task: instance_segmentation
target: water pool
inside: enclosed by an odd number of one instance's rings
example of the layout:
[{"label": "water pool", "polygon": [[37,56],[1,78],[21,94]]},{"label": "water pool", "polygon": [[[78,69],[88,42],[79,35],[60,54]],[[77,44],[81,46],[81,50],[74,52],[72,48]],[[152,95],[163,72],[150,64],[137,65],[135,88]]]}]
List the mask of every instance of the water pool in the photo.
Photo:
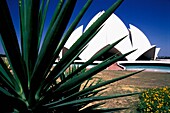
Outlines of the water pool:
[{"label": "water pool", "polygon": [[148,62],[144,61],[139,61],[141,62],[137,61],[135,62],[131,62],[125,61],[127,62],[119,62],[118,64],[126,70],[138,70],[145,69],[146,71],[150,71],[165,72],[170,72],[170,63],[168,62],[153,61],[146,61]]}]

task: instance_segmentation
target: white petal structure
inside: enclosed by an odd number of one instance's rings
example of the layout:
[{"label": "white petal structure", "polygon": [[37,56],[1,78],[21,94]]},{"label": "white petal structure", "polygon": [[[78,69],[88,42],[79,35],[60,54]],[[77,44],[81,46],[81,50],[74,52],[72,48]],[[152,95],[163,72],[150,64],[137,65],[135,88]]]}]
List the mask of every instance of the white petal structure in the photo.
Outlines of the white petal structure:
[{"label": "white petal structure", "polygon": [[154,58],[155,60],[158,56],[158,54],[160,50],[160,48],[156,48],[155,52],[155,56]]},{"label": "white petal structure", "polygon": [[60,52],[60,57],[64,56],[62,55],[65,54],[66,51],[75,43],[82,34],[83,32],[83,25],[80,26],[72,32],[72,33],[64,46],[63,50]]},{"label": "white petal structure", "polygon": [[[85,61],[89,59],[96,53],[109,44],[111,44],[118,40],[118,39],[122,38],[130,33],[122,21],[114,14],[112,14],[106,21],[104,24],[104,25],[97,35],[92,39],[88,45],[88,46],[80,56],[81,59],[85,60]],[[132,47],[130,42],[129,37],[127,37],[117,45],[115,47],[117,50],[123,54],[127,52],[127,50],[132,50]],[[100,12],[95,16],[94,17],[89,23],[85,29],[86,30],[105,12],[103,11],[101,12]]]},{"label": "white petal structure", "polygon": [[90,21],[87,25],[84,31],[86,31],[98,18],[106,11],[101,11],[95,15]]},{"label": "white petal structure", "polygon": [[81,25],[81,26],[74,30],[67,41],[64,47],[68,48],[69,49],[78,39],[82,34],[83,32],[83,25]]},{"label": "white petal structure", "polygon": [[[105,22],[103,25],[103,27],[101,29],[92,40],[88,43],[88,47],[81,53],[79,57],[82,61],[86,61],[90,59],[90,58],[109,44],[111,44],[127,35],[128,35],[126,38],[119,43],[112,49],[109,52],[109,54],[113,54],[112,55],[118,52],[120,53],[118,54],[124,54],[132,50],[137,49],[136,51],[126,57],[126,60],[130,61],[141,60],[152,60],[157,58],[160,48],[156,48],[156,45],[151,45],[148,39],[143,32],[136,27],[130,24],[130,26],[129,30],[121,20],[122,19],[118,18],[115,14],[112,14]],[[64,47],[63,51],[70,48],[75,42],[82,34],[84,32],[104,13],[104,11],[101,11],[93,17],[86,27],[84,31],[83,30],[83,25],[79,27],[72,33]],[[107,55],[105,56],[100,56],[103,57],[108,57]]]},{"label": "white petal structure", "polygon": [[156,51],[156,45],[151,45],[148,39],[143,32],[136,27],[130,24],[129,27],[130,25],[129,31],[130,29],[130,36],[132,43],[132,45],[133,49],[137,49],[137,50],[128,56],[127,55],[128,59],[128,60],[132,61],[139,60],[151,60],[155,59],[155,54],[156,56],[158,53],[157,51],[157,54],[155,53]]}]

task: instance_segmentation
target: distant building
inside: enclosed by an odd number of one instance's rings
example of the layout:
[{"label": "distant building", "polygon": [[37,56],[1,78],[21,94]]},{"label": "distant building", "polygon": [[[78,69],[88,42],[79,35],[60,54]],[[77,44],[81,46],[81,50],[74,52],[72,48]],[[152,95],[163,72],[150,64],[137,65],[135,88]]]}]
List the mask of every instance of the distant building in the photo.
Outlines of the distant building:
[{"label": "distant building", "polygon": [[[130,24],[129,27],[131,28],[127,28],[123,22],[114,14],[112,14],[106,21],[103,25],[103,26],[96,36],[90,41],[87,48],[80,54],[79,59],[79,60],[86,61],[89,59],[98,52],[102,50],[104,48],[109,44],[111,44],[127,35],[129,35],[119,43],[106,54],[105,55],[100,57],[98,60],[101,61],[114,54],[119,53],[118,55],[124,54],[132,50],[137,49],[136,51],[126,57],[124,60],[132,61],[141,60],[154,60],[157,58],[160,48],[156,48],[156,45],[151,45],[148,39],[143,32],[133,25]],[[75,30],[71,35],[68,40],[64,47],[62,54],[64,54],[80,36],[105,12],[103,11],[101,12],[100,12],[94,16],[83,31],[83,25],[82,25],[76,29]]]}]

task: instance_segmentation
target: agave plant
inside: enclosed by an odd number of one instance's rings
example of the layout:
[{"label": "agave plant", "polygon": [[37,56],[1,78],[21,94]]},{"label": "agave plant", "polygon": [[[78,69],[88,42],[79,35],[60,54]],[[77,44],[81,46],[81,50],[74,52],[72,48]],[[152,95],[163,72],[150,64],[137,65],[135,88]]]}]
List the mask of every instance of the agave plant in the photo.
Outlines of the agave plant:
[{"label": "agave plant", "polygon": [[[34,113],[51,112],[60,112],[64,113],[69,111],[74,112],[84,112],[88,111],[97,112],[105,112],[124,109],[126,108],[101,109],[97,108],[104,103],[88,105],[91,102],[114,98],[133,95],[134,93],[103,96],[98,93],[106,89],[101,87],[133,75],[137,72],[107,81],[102,82],[98,82],[94,84],[86,85],[82,88],[81,85],[89,83],[90,78],[99,72],[132,52],[127,53],[120,56],[116,56],[114,55],[108,58],[99,64],[88,70],[85,70],[87,66],[94,62],[99,57],[104,54],[126,37],[126,36],[114,43],[109,45],[86,62],[68,73],[66,71],[74,62],[76,58],[80,55],[87,46],[88,42],[99,32],[107,18],[116,10],[123,0],[119,0],[112,5],[100,18],[89,27],[72,46],[57,63],[55,66],[53,65],[58,57],[67,40],[78,24],[84,14],[93,0],[88,0],[75,19],[68,28],[68,23],[71,16],[77,0],[59,0],[50,22],[44,38],[42,38],[42,35],[48,8],[50,0],[18,0],[20,23],[20,40],[18,40],[6,0],[0,0],[0,38],[11,69],[11,72],[1,58],[0,61],[0,99],[5,101],[0,101],[1,108],[1,112],[23,112],[25,113],[30,112]],[[66,31],[67,26],[68,30]]]}]

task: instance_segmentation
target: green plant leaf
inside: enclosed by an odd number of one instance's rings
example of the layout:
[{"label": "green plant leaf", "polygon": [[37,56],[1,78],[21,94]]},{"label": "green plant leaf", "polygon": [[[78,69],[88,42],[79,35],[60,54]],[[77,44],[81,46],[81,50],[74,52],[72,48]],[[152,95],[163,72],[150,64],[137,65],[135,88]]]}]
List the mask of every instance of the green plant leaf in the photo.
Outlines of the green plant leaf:
[{"label": "green plant leaf", "polygon": [[[20,89],[17,83],[13,77],[13,76],[9,71],[6,67],[5,69],[5,63],[4,66],[2,62],[0,63],[3,65],[0,65],[0,83],[4,85],[3,86],[7,88],[9,92],[10,92],[17,97],[21,96],[18,94],[22,93],[20,91]],[[1,58],[0,60],[1,62]]]},{"label": "green plant leaf", "polygon": [[[58,78],[62,73],[60,72],[64,72],[67,67],[69,66],[68,64],[72,63],[78,56],[80,53],[81,50],[82,52],[82,49],[85,49],[87,43],[99,32],[101,28],[99,29],[93,33],[91,37],[89,37],[89,39],[81,45],[80,46],[80,47],[68,54],[63,56],[63,57],[66,56],[66,57],[61,59],[59,63],[58,61],[58,63],[50,73],[51,74],[49,74],[47,79],[44,79],[47,81],[44,83],[48,85],[46,86],[50,86],[52,82],[56,80],[56,78]],[[80,41],[76,42],[76,43],[80,43],[78,42]],[[64,71],[59,71],[62,70]],[[68,59],[65,59],[66,58]]]},{"label": "green plant leaf", "polygon": [[56,51],[55,50],[55,54],[59,54],[59,53],[64,46],[64,45],[73,31],[74,31],[79,22],[89,7],[92,2],[92,0],[88,0],[77,16],[68,29],[67,32],[66,32],[61,40],[61,44],[60,42],[59,44]]},{"label": "green plant leaf", "polygon": [[22,102],[24,101],[20,99],[15,97],[8,92],[8,91],[1,87],[0,88],[0,94],[1,98],[5,100],[4,103],[10,104],[12,107],[22,112],[26,112],[27,110],[27,106],[25,102]]},{"label": "green plant leaf", "polygon": [[40,0],[35,0],[37,1],[32,0],[26,1],[21,0],[23,1],[19,1],[20,21],[21,33],[22,55],[23,59],[25,63],[26,69],[27,70],[25,76],[26,74],[26,79],[28,79],[28,87],[30,87],[30,78],[32,74],[34,67],[35,63],[37,59],[39,48],[39,29],[38,31],[39,19],[38,15],[39,13],[39,6]]},{"label": "green plant leaf", "polygon": [[[60,73],[58,73],[58,75],[55,77],[56,80],[59,77],[62,76],[62,74],[64,73],[66,69],[71,65],[76,58],[83,52],[84,49],[87,47],[83,48],[82,50],[79,51],[79,53],[76,56],[75,55],[73,59],[71,59],[71,61],[69,61],[69,62],[65,63],[65,65],[64,65],[65,67],[62,67],[62,69],[59,71]],[[45,82],[45,83],[42,83],[42,84],[37,91],[36,95],[37,95],[37,97],[40,97],[38,96],[42,89],[43,87],[44,89],[47,92],[47,89],[50,87],[50,85],[53,83],[53,81],[48,81],[48,78],[47,79],[45,79],[46,81],[42,81]],[[60,87],[56,85],[56,87]],[[49,75],[50,76],[50,75]],[[47,83],[47,84],[46,83]]]},{"label": "green plant leaf", "polygon": [[[61,101],[67,101],[67,99],[74,98],[86,93],[90,92],[96,89],[111,83],[121,80],[136,74],[141,72],[142,71],[144,70],[140,70],[140,71],[132,73],[122,76],[118,78],[114,78],[111,80],[106,81],[99,84],[97,84],[93,86],[87,88],[78,92],[76,92],[76,93],[71,95],[67,97],[60,101],[63,102]],[[55,102],[57,103],[61,102],[59,101]]]},{"label": "green plant leaf", "polygon": [[[0,38],[11,69],[10,71],[0,57],[0,100],[5,99],[5,101],[0,103],[11,109],[4,112],[21,112],[26,113],[30,112],[34,113],[41,112],[68,112],[67,110],[74,112],[85,112],[89,110],[93,112],[108,112],[116,110],[121,110],[126,108],[104,109],[98,109],[104,102],[86,107],[92,102],[121,97],[130,96],[139,93],[121,94],[107,96],[103,96],[104,91],[109,87],[103,87],[103,86],[131,76],[139,72],[136,72],[106,81],[96,80],[93,76],[107,67],[116,62],[129,55],[132,51],[122,55],[113,55],[89,70],[85,70],[87,66],[91,64],[111,49],[126,37],[126,36],[112,44],[105,46],[102,50],[98,52],[80,67],[74,64],[75,59],[85,50],[89,43],[102,28],[105,22],[119,6],[124,0],[118,0],[88,28],[62,57],[53,68],[53,65],[58,57],[68,39],[77,26],[81,19],[92,2],[92,0],[88,0],[84,6],[79,12],[74,21],[69,25],[70,18],[76,5],[77,0],[59,0],[53,15],[46,32],[44,29],[46,22],[46,17],[48,14],[48,9],[50,4],[50,0],[18,0],[20,21],[20,40],[16,35],[16,34],[8,6],[7,1],[4,0],[0,2]],[[72,68],[68,67],[72,66]],[[66,72],[68,68],[68,72]]]},{"label": "green plant leaf", "polygon": [[66,88],[72,86],[73,86],[80,82],[81,80],[81,82],[91,77],[95,74],[96,74],[100,71],[104,69],[115,62],[123,58],[129,54],[135,51],[130,51],[132,52],[129,52],[120,56],[119,56],[115,58],[114,58],[115,56],[114,55],[111,57],[107,59],[101,63],[94,67],[84,73],[80,74],[80,76],[78,77],[73,78],[72,81],[65,82],[64,85],[63,85],[58,89],[61,91]]},{"label": "green plant leaf", "polygon": [[[40,47],[41,40],[43,32],[45,22],[47,14],[47,12],[50,0],[47,0],[46,3],[43,1],[45,0],[42,0],[39,11],[39,17],[38,15],[39,19],[39,33],[38,37],[39,35],[38,42],[38,47]],[[44,6],[45,5],[45,8]],[[38,48],[38,50],[39,50],[39,49]]]},{"label": "green plant leaf", "polygon": [[61,106],[61,108],[64,107],[69,106],[75,104],[86,103],[90,103],[91,102],[103,100],[116,98],[121,97],[129,96],[138,94],[140,93],[130,93],[128,94],[121,94],[109,96],[103,96],[95,97],[85,98],[77,100],[72,101],[59,104],[55,105],[55,103],[52,103],[44,105],[44,107],[48,107],[48,109],[60,108]]},{"label": "green plant leaf", "polygon": [[100,51],[97,53],[91,58],[86,62],[84,63],[77,69],[72,73],[69,75],[68,76],[64,81],[61,82],[63,83],[67,80],[71,78],[82,70],[86,68],[87,66],[91,64],[97,59],[101,56],[103,55],[111,49],[121,41],[125,38],[128,36],[126,36],[120,39],[114,43],[105,47],[102,51]]},{"label": "green plant leaf", "polygon": [[[25,71],[24,63],[21,57],[19,46],[17,39],[17,37],[15,31],[10,14],[6,1],[1,1],[0,4],[0,35],[0,39],[2,43],[5,53],[7,57],[12,70],[13,70],[14,75],[13,75],[18,83],[18,84],[22,84],[18,87],[20,87],[20,90],[23,94],[23,89],[25,93],[26,92],[28,91],[27,82],[27,77]],[[5,15],[7,16],[4,16]],[[21,68],[18,68],[19,67]]]},{"label": "green plant leaf", "polygon": [[[66,53],[62,58],[60,62],[61,64],[66,61],[70,58],[71,58],[70,55],[74,55],[73,53],[77,51],[74,51],[81,47],[82,48],[87,43],[93,38],[92,34],[96,35],[93,33],[97,31],[95,30],[99,30],[97,29],[102,27],[101,26],[105,21],[117,8],[122,2],[122,0],[118,0],[116,3],[111,6],[112,7],[108,9],[97,21],[93,23],[91,27],[84,33],[83,34],[77,41],[77,42],[73,44],[73,45]],[[55,70],[58,70],[58,67],[62,67],[60,66],[59,66],[55,68],[57,69]],[[52,76],[54,76],[57,74],[52,74]],[[55,73],[57,72],[52,71]],[[91,38],[89,38],[87,37],[91,37]]]},{"label": "green plant leaf", "polygon": [[[60,41],[66,27],[73,11],[74,7],[76,3],[76,0],[72,1],[67,0],[65,4],[58,16],[50,30],[48,34],[46,34],[44,41],[42,45],[42,47],[40,51],[39,56],[37,60],[31,80],[31,85],[30,90],[31,88],[30,96],[35,94],[36,92],[36,91],[40,85],[41,81],[48,73],[51,68],[51,65],[55,62],[52,62],[53,58],[54,52],[57,46]],[[40,75],[42,76],[39,76]]]},{"label": "green plant leaf", "polygon": [[115,58],[114,58],[115,56],[114,55],[101,63],[96,66],[85,72],[80,74],[79,76],[72,78],[72,80],[68,81],[65,82],[65,83],[58,87],[57,88],[54,93],[47,95],[49,96],[45,96],[45,98],[41,100],[43,102],[40,102],[41,104],[48,100],[48,99],[53,98],[54,94],[59,93],[60,91],[60,95],[61,95],[63,91],[68,90],[72,87],[77,85],[83,82],[87,79],[88,79],[94,75],[95,74],[104,69],[114,62],[118,61],[119,60],[122,58],[123,58],[129,54],[133,52],[132,50],[131,52],[129,52],[121,56],[119,56]]}]

